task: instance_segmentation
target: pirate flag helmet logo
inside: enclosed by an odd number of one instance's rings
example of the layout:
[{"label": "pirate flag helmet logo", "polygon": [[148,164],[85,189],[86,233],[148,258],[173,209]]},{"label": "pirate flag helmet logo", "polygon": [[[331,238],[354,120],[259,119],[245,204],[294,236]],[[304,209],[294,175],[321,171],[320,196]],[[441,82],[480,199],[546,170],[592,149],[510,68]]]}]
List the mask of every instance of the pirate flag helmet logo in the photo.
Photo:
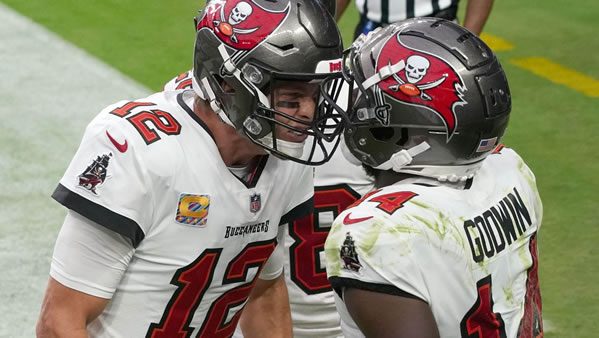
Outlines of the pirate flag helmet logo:
[{"label": "pirate flag helmet logo", "polygon": [[467,90],[461,78],[448,62],[435,55],[410,48],[402,43],[399,33],[389,39],[380,52],[376,65],[377,73],[384,68],[395,66],[390,76],[379,83],[380,89],[391,97],[397,100],[408,104],[422,106],[429,108],[442,120],[447,132],[447,140],[451,139],[457,127],[456,107],[466,104],[463,94]]},{"label": "pirate flag helmet logo", "polygon": [[[208,103],[211,109],[227,124],[273,155],[305,164],[316,165],[326,162],[332,155],[343,129],[342,118],[332,107],[332,102],[323,100],[319,85],[326,79],[335,79],[324,89],[337,99],[341,90],[341,70],[342,42],[334,19],[320,1],[298,0],[209,0],[201,15],[196,20],[196,38],[192,88],[198,97]],[[298,87],[314,88],[314,108],[301,116],[292,108],[282,106],[273,93],[283,87]]]},{"label": "pirate flag helmet logo", "polygon": [[261,6],[255,0],[241,0],[219,1],[209,1],[202,17],[197,24],[197,30],[204,29],[209,29],[213,31],[217,37],[227,45],[238,50],[250,50],[254,48],[279,27],[289,12],[289,1],[281,1],[286,4],[278,9],[272,9]]}]

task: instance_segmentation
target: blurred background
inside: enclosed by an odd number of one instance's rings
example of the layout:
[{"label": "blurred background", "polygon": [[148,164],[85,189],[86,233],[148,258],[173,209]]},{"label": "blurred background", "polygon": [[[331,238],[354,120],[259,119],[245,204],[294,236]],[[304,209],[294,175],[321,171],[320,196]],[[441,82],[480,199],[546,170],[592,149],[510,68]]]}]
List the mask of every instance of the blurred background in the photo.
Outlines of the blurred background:
[{"label": "blurred background", "polygon": [[[178,74],[191,68],[194,39],[193,18],[205,1],[113,0],[0,0],[0,337],[32,337],[47,278],[54,241],[66,211],[49,197],[76,149],[86,124],[105,106],[121,99],[133,99],[161,89],[164,83]],[[555,0],[536,1],[496,0],[482,37],[496,52],[508,74],[513,100],[511,120],[504,143],[518,151],[536,174],[545,212],[542,228],[539,236],[540,270],[546,337],[596,337],[599,330],[599,248],[599,222],[596,215],[599,209],[599,132],[599,2]],[[345,45],[349,46],[358,15],[351,3],[340,23]],[[462,1],[458,17],[463,17],[466,1]]]}]

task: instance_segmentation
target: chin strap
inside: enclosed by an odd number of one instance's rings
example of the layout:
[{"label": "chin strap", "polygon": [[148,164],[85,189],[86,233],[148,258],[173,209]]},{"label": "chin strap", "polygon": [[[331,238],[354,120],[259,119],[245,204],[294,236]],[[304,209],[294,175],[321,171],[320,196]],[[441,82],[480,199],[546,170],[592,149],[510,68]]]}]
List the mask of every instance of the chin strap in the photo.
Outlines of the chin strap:
[{"label": "chin strap", "polygon": [[413,157],[429,149],[430,145],[426,142],[419,143],[420,144],[408,149],[403,149],[400,151],[393,154],[390,159],[376,167],[374,169],[387,170],[391,169],[398,172],[406,165],[412,163]]}]

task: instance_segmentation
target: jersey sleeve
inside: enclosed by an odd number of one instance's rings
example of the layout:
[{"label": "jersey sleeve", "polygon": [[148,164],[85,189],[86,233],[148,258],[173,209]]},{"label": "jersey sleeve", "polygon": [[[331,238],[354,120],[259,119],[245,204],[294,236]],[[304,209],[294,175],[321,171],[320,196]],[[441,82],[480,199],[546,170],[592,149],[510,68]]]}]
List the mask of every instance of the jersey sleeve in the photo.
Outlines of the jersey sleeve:
[{"label": "jersey sleeve", "polygon": [[130,241],[122,236],[95,223],[73,211],[69,211],[56,240],[50,271],[50,276],[61,284],[73,289],[101,298],[110,299],[119,283],[133,255],[134,250]]},{"label": "jersey sleeve", "polygon": [[88,219],[130,239],[134,246],[138,245],[144,237],[152,223],[153,198],[152,187],[141,154],[136,148],[134,141],[139,141],[135,139],[129,130],[119,123],[124,120],[106,113],[110,107],[88,124],[79,148],[52,196],[58,202]]},{"label": "jersey sleeve", "polygon": [[327,274],[334,289],[339,293],[343,287],[353,287],[372,291],[421,299],[428,302],[429,297],[416,252],[422,251],[418,249],[421,234],[417,228],[407,224],[396,224],[372,211],[352,208],[342,214],[336,219],[325,243],[325,249],[327,265]]}]

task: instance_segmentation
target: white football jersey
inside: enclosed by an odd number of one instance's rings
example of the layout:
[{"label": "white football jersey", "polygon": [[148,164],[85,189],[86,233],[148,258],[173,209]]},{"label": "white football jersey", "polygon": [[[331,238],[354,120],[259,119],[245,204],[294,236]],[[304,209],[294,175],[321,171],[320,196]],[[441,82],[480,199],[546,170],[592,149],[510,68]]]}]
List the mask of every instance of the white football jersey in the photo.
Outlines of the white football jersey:
[{"label": "white football jersey", "polygon": [[[286,250],[285,273],[290,302],[294,337],[298,338],[307,337],[329,338],[341,336],[340,318],[335,305],[333,293],[325,271],[326,264],[324,260],[324,243],[333,220],[338,214],[364,194],[373,188],[373,179],[367,175],[362,167],[349,163],[338,149],[327,163],[314,167],[314,214],[285,225],[285,246]],[[165,84],[165,90],[174,90],[191,87],[192,72],[188,70]]]},{"label": "white football jersey", "polygon": [[[117,103],[103,110],[87,127],[81,145],[52,197],[68,208],[132,240],[135,251],[124,274],[105,311],[89,325],[90,335],[98,337],[176,337],[180,336],[227,337],[232,334],[256,276],[275,248],[280,225],[292,218],[309,212],[312,193],[312,168],[271,156],[263,156],[244,181],[232,173],[222,160],[209,130],[192,110],[192,91],[160,92],[139,101]],[[78,281],[92,286],[94,281]]]},{"label": "white football jersey", "polygon": [[[535,337],[542,331],[541,304],[537,273],[536,235],[542,220],[542,206],[535,183],[535,177],[519,156],[512,149],[498,148],[495,153],[488,156],[472,181],[460,188],[425,179],[405,180],[368,194],[356,205],[346,210],[336,219],[326,242],[327,270],[332,284],[336,291],[348,286],[392,294],[408,293],[421,299],[430,305],[442,337]],[[346,337],[362,337],[343,304],[339,302]]]}]

